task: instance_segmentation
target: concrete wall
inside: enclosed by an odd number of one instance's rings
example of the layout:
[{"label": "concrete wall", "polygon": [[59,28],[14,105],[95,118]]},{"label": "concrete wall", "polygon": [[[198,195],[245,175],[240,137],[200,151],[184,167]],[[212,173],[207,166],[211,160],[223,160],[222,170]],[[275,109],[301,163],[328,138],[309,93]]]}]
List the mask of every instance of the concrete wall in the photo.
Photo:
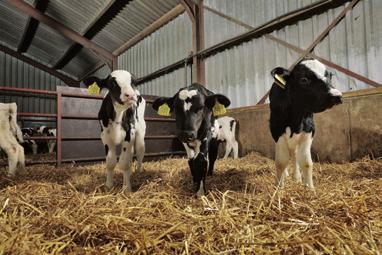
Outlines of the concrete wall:
[{"label": "concrete wall", "polygon": [[[312,149],[312,155],[317,160],[323,161],[346,162],[360,158],[369,155],[376,157],[382,157],[382,88],[376,88],[346,93],[343,104],[335,107],[325,112],[315,115],[316,132]],[[274,159],[274,152],[275,146],[269,130],[269,105],[262,105],[260,106],[252,106],[233,109],[228,111],[228,115],[236,118],[239,122],[239,129],[238,136],[240,147],[240,154],[244,155],[254,150]]]}]

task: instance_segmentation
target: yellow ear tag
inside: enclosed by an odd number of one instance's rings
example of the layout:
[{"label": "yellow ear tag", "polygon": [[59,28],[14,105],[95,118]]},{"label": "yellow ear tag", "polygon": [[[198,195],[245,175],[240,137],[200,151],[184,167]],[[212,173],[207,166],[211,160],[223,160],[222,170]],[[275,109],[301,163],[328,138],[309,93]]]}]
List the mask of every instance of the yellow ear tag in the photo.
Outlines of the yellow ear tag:
[{"label": "yellow ear tag", "polygon": [[159,107],[157,112],[159,112],[157,113],[161,116],[171,116],[170,112],[170,108],[167,103],[165,103]]},{"label": "yellow ear tag", "polygon": [[282,88],[285,89],[286,82],[284,78],[281,76],[277,74],[275,74],[276,83]]},{"label": "yellow ear tag", "polygon": [[100,93],[100,88],[95,81],[93,84],[88,87],[88,93],[92,95],[92,94],[95,95],[99,95]]},{"label": "yellow ear tag", "polygon": [[218,102],[217,101],[213,108],[213,112],[214,116],[217,116],[222,115],[226,113],[226,109],[224,105],[223,105]]}]

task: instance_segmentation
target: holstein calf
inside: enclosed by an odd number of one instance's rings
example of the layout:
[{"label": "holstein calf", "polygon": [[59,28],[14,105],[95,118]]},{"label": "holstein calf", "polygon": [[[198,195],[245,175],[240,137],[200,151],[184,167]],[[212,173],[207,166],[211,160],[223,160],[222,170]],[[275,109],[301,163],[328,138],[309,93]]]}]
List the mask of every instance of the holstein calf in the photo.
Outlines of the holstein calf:
[{"label": "holstein calf", "polygon": [[12,176],[16,174],[17,166],[21,170],[25,168],[25,161],[24,150],[22,146],[17,142],[23,142],[23,139],[21,131],[17,124],[17,107],[16,103],[12,103],[8,104],[0,103],[0,148],[7,154],[8,158],[9,170],[8,175]]},{"label": "holstein calf", "polygon": [[[40,126],[37,130],[38,135],[43,136],[48,136],[55,137],[56,135],[56,128],[53,128],[45,126]],[[48,149],[48,153],[53,153],[56,145],[56,140],[49,140],[46,142]]]},{"label": "holstein calf", "polygon": [[83,82],[88,86],[96,82],[99,87],[108,89],[109,91],[103,100],[98,116],[101,126],[101,138],[105,147],[106,155],[106,166],[107,170],[106,181],[106,187],[110,189],[113,187],[113,177],[114,169],[117,163],[117,154],[116,149],[117,145],[121,145],[121,152],[119,160],[119,164],[123,171],[123,190],[131,192],[131,183],[130,181],[132,160],[135,152],[137,159],[137,170],[140,171],[142,167],[142,162],[145,151],[145,145],[144,140],[146,129],[146,124],[144,118],[145,107],[146,105],[145,101],[138,91],[133,88],[132,83],[132,77],[129,72],[122,70],[115,70],[107,78],[101,79],[94,77],[90,77]]},{"label": "holstein calf", "polygon": [[167,113],[174,112],[176,121],[177,128],[179,132],[178,136],[185,148],[189,159],[189,165],[198,196],[204,195],[206,191],[205,179],[208,171],[208,175],[212,175],[213,171],[214,163],[217,157],[218,145],[217,135],[219,126],[214,117],[213,113],[213,109],[226,107],[230,105],[230,100],[226,97],[219,94],[215,94],[207,89],[203,86],[198,84],[194,84],[181,89],[172,97],[164,97],[156,99],[152,106],[161,115],[167,108]]},{"label": "holstein calf", "polygon": [[[334,80],[332,79],[332,75],[321,62],[311,59],[305,59],[295,66],[291,72],[281,67],[274,68],[271,73],[275,80],[272,86],[270,94],[270,128],[272,136],[276,143],[275,159],[276,165],[276,184],[283,188],[284,182],[284,176],[287,171],[287,166],[290,159],[295,160],[295,166],[294,177],[296,181],[301,182],[301,178],[304,185],[310,188],[314,188],[313,184],[312,173],[313,165],[311,157],[311,146],[315,130],[313,114],[324,111],[338,104],[342,103],[342,96],[341,92],[333,87]],[[300,173],[300,167],[302,171],[302,176]]]},{"label": "holstein calf", "polygon": [[219,124],[218,139],[219,141],[226,142],[224,159],[225,158],[227,158],[231,152],[232,151],[233,152],[233,156],[235,159],[238,158],[238,143],[236,140],[236,130],[237,122],[234,118],[227,116],[223,116],[225,117],[218,118],[217,120]]},{"label": "holstein calf", "polygon": [[37,133],[37,131],[33,128],[29,127],[27,128],[22,128],[21,130],[24,140],[24,141],[22,144],[23,147],[26,154],[28,153],[32,153],[35,155],[36,155],[38,151],[38,147],[36,141],[32,139],[28,139],[26,138],[30,138],[36,135]]}]

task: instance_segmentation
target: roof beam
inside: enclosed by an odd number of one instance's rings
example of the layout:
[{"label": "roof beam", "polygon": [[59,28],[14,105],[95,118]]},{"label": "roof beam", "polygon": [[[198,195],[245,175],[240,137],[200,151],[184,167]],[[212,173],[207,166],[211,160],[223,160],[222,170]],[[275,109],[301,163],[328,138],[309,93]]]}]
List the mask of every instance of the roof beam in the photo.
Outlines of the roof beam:
[{"label": "roof beam", "polygon": [[93,51],[104,58],[111,61],[116,57],[110,52],[86,38],[81,35],[75,31],[67,27],[61,23],[46,15],[37,10],[30,5],[21,0],[7,0],[9,4],[15,7],[19,10],[29,15],[55,30],[64,36],[72,40]]},{"label": "roof beam", "polygon": [[[28,21],[21,40],[18,46],[17,52],[26,52],[31,44],[34,37],[36,33],[39,23],[40,22],[32,17],[29,17]],[[43,13],[46,11],[49,1],[50,0],[36,0],[35,3],[35,9]]]},{"label": "roof beam", "polygon": [[[88,27],[83,35],[86,39],[91,39],[121,11],[131,0],[112,0],[109,4],[94,20],[92,24]],[[63,68],[69,62],[80,52],[83,47],[80,43],[75,43],[65,52],[59,60],[55,63],[54,68],[59,69]]]},{"label": "roof beam", "polygon": [[140,41],[154,32],[164,25],[166,24],[184,12],[185,10],[182,4],[178,4],[177,6],[172,9],[155,21],[140,32],[124,44],[119,48],[112,53],[117,56],[118,56],[127,50],[132,47]]},{"label": "roof beam", "polygon": [[31,58],[26,56],[21,53],[11,49],[3,45],[0,45],[0,51],[12,56],[22,61],[42,70],[54,76],[55,76],[64,82],[69,86],[74,86],[78,87],[79,86],[79,82],[72,78],[62,73],[61,73],[54,69],[49,67],[46,65],[36,61]]}]

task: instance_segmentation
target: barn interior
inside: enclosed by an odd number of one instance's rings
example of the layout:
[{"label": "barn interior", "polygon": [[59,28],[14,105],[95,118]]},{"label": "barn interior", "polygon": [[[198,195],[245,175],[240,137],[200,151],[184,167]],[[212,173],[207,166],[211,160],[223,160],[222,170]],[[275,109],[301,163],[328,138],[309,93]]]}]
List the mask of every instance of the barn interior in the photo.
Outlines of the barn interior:
[{"label": "barn interior", "polygon": [[[17,122],[21,129],[47,127],[55,133],[37,133],[23,138],[27,142],[37,144],[37,153],[26,149],[26,169],[13,177],[7,177],[8,160],[6,155],[0,154],[0,254],[327,254],[379,254],[382,250],[382,75],[382,0],[238,0],[89,0],[77,1],[55,0],[0,0],[0,103],[17,103]],[[274,80],[270,73],[273,68],[280,66],[290,69],[307,57],[320,61],[333,73],[343,94],[343,103],[324,112],[315,114],[316,131],[312,148],[315,190],[310,190],[288,177],[283,190],[275,186],[275,144],[269,130],[269,92]],[[232,102],[225,115],[233,117],[239,122],[236,134],[239,145],[239,158],[223,159],[224,149],[222,145],[213,176],[208,177],[208,194],[198,199],[192,190],[192,179],[183,145],[178,139],[174,115],[167,117],[159,116],[151,106],[157,97],[174,95],[179,89],[193,83],[200,83],[213,92],[226,95]],[[132,174],[133,193],[123,193],[121,168],[115,175],[116,186],[112,191],[105,188],[105,150],[100,138],[98,111],[107,90],[97,95],[90,94],[83,81],[90,76],[104,77],[119,69],[128,70],[135,78],[135,85],[146,101],[145,119],[147,126],[145,139],[146,149],[143,170]],[[54,144],[54,150],[49,152],[49,143]]]}]

